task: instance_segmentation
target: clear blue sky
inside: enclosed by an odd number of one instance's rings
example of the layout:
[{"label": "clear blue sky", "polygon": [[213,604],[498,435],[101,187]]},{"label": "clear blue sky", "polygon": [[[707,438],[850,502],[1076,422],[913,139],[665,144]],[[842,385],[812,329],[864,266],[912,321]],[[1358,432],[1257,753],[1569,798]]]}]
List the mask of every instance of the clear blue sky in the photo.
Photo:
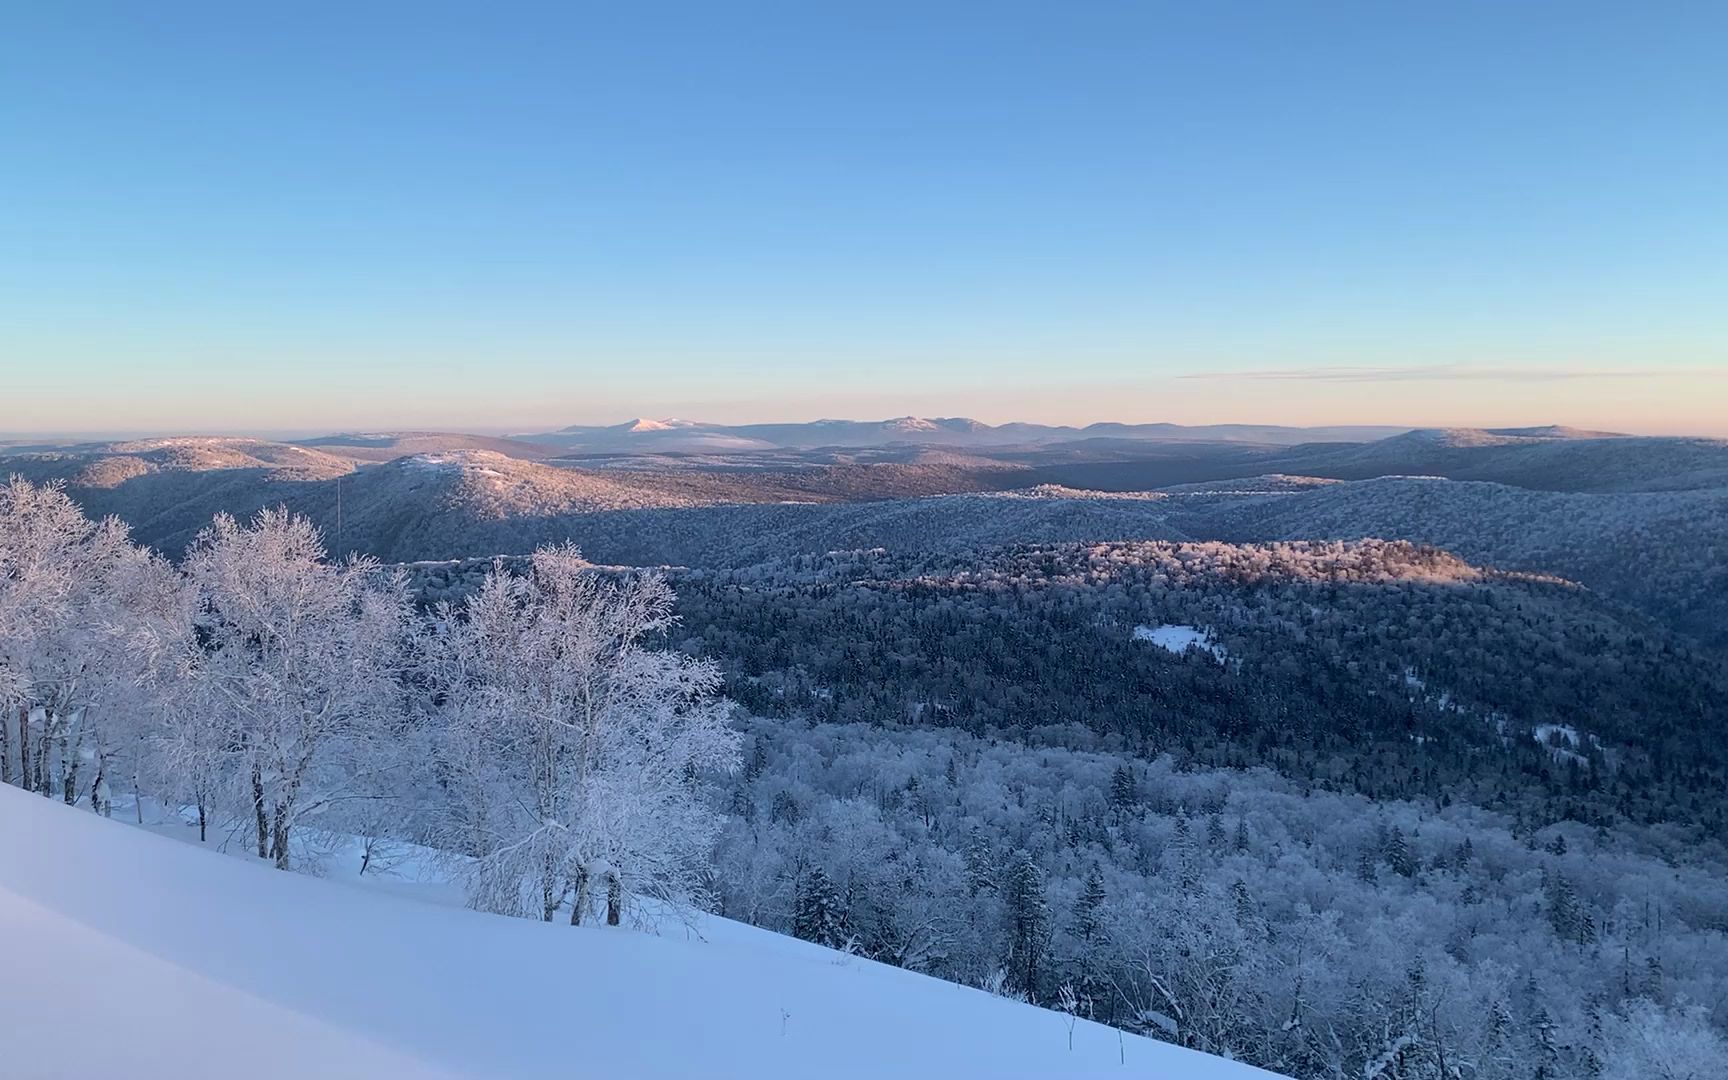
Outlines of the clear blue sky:
[{"label": "clear blue sky", "polygon": [[289,429],[407,426],[514,428],[672,414],[727,420],[960,413],[1005,419],[1579,424],[1728,434],[1728,4],[1714,3],[928,3],[449,4],[16,3],[0,19],[0,399],[0,430]]}]

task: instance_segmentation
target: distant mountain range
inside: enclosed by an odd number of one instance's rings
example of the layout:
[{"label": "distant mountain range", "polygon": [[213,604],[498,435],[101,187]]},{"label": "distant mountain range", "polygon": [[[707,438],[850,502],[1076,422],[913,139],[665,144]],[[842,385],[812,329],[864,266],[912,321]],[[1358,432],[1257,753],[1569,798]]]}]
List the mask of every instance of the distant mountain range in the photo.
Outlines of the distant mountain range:
[{"label": "distant mountain range", "polygon": [[311,448],[360,462],[385,462],[408,455],[468,450],[479,450],[531,460],[553,457],[563,452],[559,447],[538,444],[530,440],[459,433],[417,432],[344,433],[297,441],[295,445]]},{"label": "distant mountain range", "polygon": [[[245,517],[279,504],[313,519],[337,553],[362,552],[393,562],[526,553],[538,544],[571,540],[602,562],[735,567],[769,559],[850,549],[951,553],[1019,543],[1142,540],[1406,539],[1436,544],[1490,566],[1556,573],[1635,606],[1704,641],[1728,646],[1728,553],[1728,440],[1624,436],[1557,428],[1416,430],[1367,441],[1313,438],[1375,429],[1179,428],[1172,425],[1095,425],[1079,430],[942,419],[725,427],[666,420],[513,439],[435,432],[341,434],[295,442],[180,436],[0,453],[0,473],[61,484],[91,515],[118,515],[143,543],[176,555],[218,511]],[[1017,441],[967,447],[942,439]]]},{"label": "distant mountain range", "polygon": [[1090,439],[1125,439],[1170,442],[1214,442],[1285,446],[1311,442],[1366,442],[1406,431],[1398,427],[1350,426],[1305,428],[1264,425],[1203,425],[1099,423],[1081,427],[1017,423],[993,425],[965,417],[925,418],[906,416],[880,421],[826,419],[803,423],[724,425],[676,419],[637,419],[610,426],[572,426],[556,431],[519,436],[526,442],[584,452],[702,453],[835,447],[885,446],[902,444],[966,448],[1031,446]]},{"label": "distant mountain range", "polygon": [[1070,486],[1108,490],[1130,490],[1267,474],[1302,475],[1344,480],[1397,476],[1435,476],[1458,480],[1480,480],[1545,491],[1588,492],[1676,491],[1728,487],[1728,440],[1678,437],[1639,437],[1548,428],[1529,429],[1420,429],[1369,442],[1315,443],[1282,447],[1260,445],[1076,443],[1054,446],[1027,460],[1039,466],[1043,480]]}]

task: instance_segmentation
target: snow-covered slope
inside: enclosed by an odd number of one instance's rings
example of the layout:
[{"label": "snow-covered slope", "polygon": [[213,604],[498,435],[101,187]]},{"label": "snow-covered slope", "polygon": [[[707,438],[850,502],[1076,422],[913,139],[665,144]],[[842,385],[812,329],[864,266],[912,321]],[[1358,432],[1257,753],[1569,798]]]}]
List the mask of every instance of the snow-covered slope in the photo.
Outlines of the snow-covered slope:
[{"label": "snow-covered slope", "polygon": [[0,1051],[0,1073],[15,1080],[123,1076],[138,1080],[208,1077],[631,1077],[1133,1076],[1193,1080],[1249,1080],[1271,1074],[1080,1021],[1070,1034],[1067,1017],[720,920],[705,921],[700,936],[677,926],[657,936],[637,931],[548,925],[475,913],[250,865],[0,785],[0,1016],[9,1035]]}]

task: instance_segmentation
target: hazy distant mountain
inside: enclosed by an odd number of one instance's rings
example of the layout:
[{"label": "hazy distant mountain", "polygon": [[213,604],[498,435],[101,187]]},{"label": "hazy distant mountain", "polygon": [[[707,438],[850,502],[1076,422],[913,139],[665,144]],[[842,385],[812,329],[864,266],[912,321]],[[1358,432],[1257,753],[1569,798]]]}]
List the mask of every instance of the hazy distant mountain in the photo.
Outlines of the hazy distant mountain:
[{"label": "hazy distant mountain", "polygon": [[1693,490],[1728,485],[1728,441],[1698,438],[1638,437],[1553,426],[1492,429],[1296,428],[1248,425],[1096,424],[1081,428],[1015,423],[994,427],[969,418],[901,418],[874,422],[827,420],[801,424],[722,426],[680,420],[638,421],[603,428],[583,427],[522,438],[539,445],[553,445],[574,459],[593,457],[696,457],[748,468],[754,455],[777,460],[787,454],[832,454],[850,449],[938,448],[1032,469],[1027,481],[1122,492],[1275,473],[1349,479],[1404,475],[1433,475],[1557,491]]},{"label": "hazy distant mountain", "polygon": [[1549,427],[1516,429],[1420,429],[1369,442],[1317,443],[1286,447],[1220,442],[1137,442],[1121,439],[1100,439],[1062,443],[1022,451],[998,451],[999,456],[1031,465],[1041,480],[1073,486],[1125,491],[1277,473],[1353,480],[1415,475],[1495,482],[1538,490],[1592,492],[1695,490],[1728,486],[1728,440],[1672,437],[1632,437]]},{"label": "hazy distant mountain", "polygon": [[1398,427],[1347,427],[1297,428],[1261,425],[1216,425],[1191,427],[1165,423],[1138,424],[1102,423],[1081,428],[1022,423],[995,426],[967,417],[926,418],[906,416],[880,421],[826,419],[803,423],[724,425],[681,420],[635,420],[611,426],[574,426],[557,431],[520,436],[529,442],[589,452],[618,452],[633,448],[651,453],[879,446],[911,444],[972,448],[1031,446],[1098,438],[1110,438],[1165,442],[1223,442],[1281,446],[1320,441],[1368,441],[1406,430]]},{"label": "hazy distant mountain", "polygon": [[1519,437],[1588,439],[1605,438],[1620,438],[1631,437],[1623,433],[1580,429],[1562,425],[1543,425],[1530,427],[1485,429],[1489,435]]},{"label": "hazy distant mountain", "polygon": [[294,445],[253,439],[218,437],[165,437],[110,443],[92,450],[87,454],[100,462],[127,458],[153,469],[202,472],[233,469],[261,469],[282,477],[319,478],[337,475],[350,469],[351,465],[339,456]]},{"label": "hazy distant mountain", "polygon": [[[374,436],[334,436],[297,445],[238,439],[166,438],[0,457],[0,474],[16,473],[36,482],[61,482],[91,516],[116,515],[127,522],[142,542],[174,555],[220,512],[244,518],[278,504],[310,517],[325,531],[331,549],[406,559],[521,551],[569,536],[574,518],[623,511],[751,504],[861,502],[1024,486],[1031,474],[1024,467],[930,450],[892,455],[893,460],[858,462],[834,459],[812,466],[777,460],[772,468],[668,467],[674,459],[646,459],[634,467],[584,468],[527,460],[532,444],[508,443],[509,453],[460,446],[465,441],[485,444],[485,438],[418,433]],[[404,454],[372,464],[364,458],[416,446],[454,446],[458,448]]]},{"label": "hazy distant mountain", "polygon": [[199,437],[155,439],[106,444],[80,450],[14,455],[0,459],[0,473],[17,474],[36,482],[60,481],[90,516],[114,515],[125,521],[144,542],[175,552],[219,511],[246,517],[265,507],[280,504],[299,507],[307,493],[330,488],[356,468],[351,461],[308,448],[254,440]]},{"label": "hazy distant mountain", "polygon": [[598,426],[575,425],[553,432],[519,436],[524,441],[559,448],[563,451],[644,453],[650,454],[731,452],[776,449],[776,444],[747,436],[723,427],[669,418],[661,420],[637,418],[618,425]]},{"label": "hazy distant mountain", "polygon": [[1728,486],[1728,440],[1669,437],[1634,437],[1552,428],[1484,430],[1468,429],[1418,430],[1371,443],[1349,446],[1298,448],[1265,460],[1271,470],[1353,480],[1393,475],[1431,475],[1463,480],[1482,480],[1541,490],[1595,492],[1685,490]]},{"label": "hazy distant mountain", "polygon": [[[1014,446],[968,448],[906,439],[1004,433],[966,419],[904,419],[870,424],[847,421],[715,430],[685,421],[637,421],[604,431],[622,450],[567,451],[568,459],[529,460],[549,449],[529,442],[440,433],[339,434],[292,445],[247,439],[188,437],[128,441],[5,456],[0,471],[60,483],[93,515],[119,515],[143,542],[175,555],[218,511],[245,517],[278,504],[313,518],[337,552],[360,551],[395,561],[491,556],[569,539],[603,562],[728,566],[855,547],[946,554],[1011,543],[1159,539],[1279,540],[1375,537],[1432,543],[1493,567],[1559,573],[1714,643],[1728,642],[1728,441],[1631,437],[1548,428],[1412,431],[1367,443],[1266,444],[1134,437],[1120,424],[1081,438],[1029,444],[1024,424],[1010,431]],[[690,436],[722,447],[706,452],[665,449]],[[828,449],[759,448],[814,436]]]},{"label": "hazy distant mountain", "polygon": [[1081,429],[1077,433],[1080,438],[1112,438],[1149,440],[1169,442],[1232,443],[1287,446],[1318,442],[1367,442],[1395,435],[1408,429],[1392,426],[1348,426],[1298,427],[1232,424],[1188,426],[1165,423],[1138,424],[1096,423]]},{"label": "hazy distant mountain", "polygon": [[74,490],[120,492],[123,488],[142,490],[170,486],[192,476],[279,482],[325,480],[353,471],[353,461],[304,447],[246,439],[191,437],[154,439],[93,445],[75,450],[62,449],[0,456],[0,471],[20,474],[36,482],[61,481]]},{"label": "hazy distant mountain", "polygon": [[447,432],[390,432],[386,433],[345,433],[295,441],[294,445],[318,449],[333,455],[366,462],[383,462],[407,455],[449,452],[461,450],[485,450],[510,457],[537,460],[555,456],[562,451],[558,448],[516,439]]}]

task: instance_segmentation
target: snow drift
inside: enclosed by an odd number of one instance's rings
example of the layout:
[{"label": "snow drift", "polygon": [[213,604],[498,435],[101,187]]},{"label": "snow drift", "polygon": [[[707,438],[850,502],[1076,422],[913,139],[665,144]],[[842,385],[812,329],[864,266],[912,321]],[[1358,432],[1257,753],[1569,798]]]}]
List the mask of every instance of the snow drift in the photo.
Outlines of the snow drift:
[{"label": "snow drift", "polygon": [[177,842],[7,787],[0,787],[0,1015],[9,1034],[0,1053],[0,1074],[20,1080],[94,1076],[187,1080],[196,1077],[629,1077],[1134,1076],[1194,1080],[1248,1080],[1273,1074],[1102,1027],[1043,1010],[715,918],[655,935],[613,928],[552,925],[485,915],[275,870]]}]

